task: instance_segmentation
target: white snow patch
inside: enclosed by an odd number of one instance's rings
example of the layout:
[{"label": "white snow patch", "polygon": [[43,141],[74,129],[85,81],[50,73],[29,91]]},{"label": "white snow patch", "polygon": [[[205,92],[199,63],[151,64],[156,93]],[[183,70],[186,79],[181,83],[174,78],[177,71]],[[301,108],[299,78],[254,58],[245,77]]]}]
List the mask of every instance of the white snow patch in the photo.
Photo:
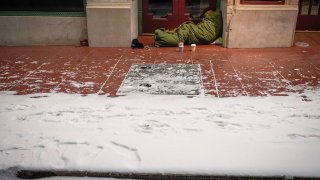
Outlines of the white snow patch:
[{"label": "white snow patch", "polygon": [[70,81],[70,83],[73,87],[80,88],[88,87],[92,87],[97,83],[93,82],[82,82]]},{"label": "white snow patch", "polygon": [[302,101],[301,96],[293,94],[286,97],[253,97],[217,98],[210,96],[198,96],[191,98],[180,96],[134,95],[115,98],[109,98],[104,96],[92,95],[85,96],[70,94],[60,94],[14,95],[10,92],[0,92],[0,169],[4,170],[13,167],[43,170],[73,170],[160,173],[166,173],[228,175],[277,176],[313,176],[320,177],[320,108],[320,90],[304,93],[312,101]]}]

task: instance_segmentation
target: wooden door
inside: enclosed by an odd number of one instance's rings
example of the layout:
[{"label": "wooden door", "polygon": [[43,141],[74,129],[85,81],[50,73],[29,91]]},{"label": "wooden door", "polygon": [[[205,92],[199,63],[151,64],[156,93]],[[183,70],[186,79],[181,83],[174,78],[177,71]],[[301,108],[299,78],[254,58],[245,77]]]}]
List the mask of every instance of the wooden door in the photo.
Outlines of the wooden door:
[{"label": "wooden door", "polygon": [[303,30],[316,31],[320,31],[320,0],[299,0],[299,13],[297,23],[297,30]]},{"label": "wooden door", "polygon": [[155,29],[160,28],[173,29],[177,27],[182,23],[189,20],[200,21],[202,13],[209,9],[215,10],[215,0],[143,0],[143,7],[142,11],[143,17],[143,22],[142,27],[143,33],[153,33]]}]

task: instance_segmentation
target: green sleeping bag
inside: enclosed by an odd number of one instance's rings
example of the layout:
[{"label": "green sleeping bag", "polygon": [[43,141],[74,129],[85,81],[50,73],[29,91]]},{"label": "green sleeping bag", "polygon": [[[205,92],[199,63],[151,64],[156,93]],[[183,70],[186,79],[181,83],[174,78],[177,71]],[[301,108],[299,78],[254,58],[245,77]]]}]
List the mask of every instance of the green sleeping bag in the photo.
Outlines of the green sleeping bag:
[{"label": "green sleeping bag", "polygon": [[182,24],[176,29],[174,31],[170,31],[163,28],[155,30],[155,47],[174,46],[178,46],[178,42],[184,42],[184,44],[209,44],[219,37],[221,37],[222,31],[222,19],[220,11],[215,11],[209,10],[204,14],[204,18],[200,23],[196,24],[189,21]]}]

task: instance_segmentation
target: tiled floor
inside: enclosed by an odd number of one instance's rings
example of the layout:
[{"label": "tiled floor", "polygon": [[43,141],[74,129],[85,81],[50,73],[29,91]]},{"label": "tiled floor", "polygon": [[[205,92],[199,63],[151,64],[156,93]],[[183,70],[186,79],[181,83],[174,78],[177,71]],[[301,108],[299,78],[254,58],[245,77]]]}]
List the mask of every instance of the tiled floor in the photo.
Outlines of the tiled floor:
[{"label": "tiled floor", "polygon": [[320,33],[296,33],[295,42],[306,42],[310,46],[304,47],[296,46],[289,48],[243,49],[226,49],[215,45],[198,46],[196,53],[192,53],[187,45],[184,53],[177,52],[177,48],[158,48],[152,47],[152,37],[139,37],[147,48],[133,50],[129,48],[99,48],[64,46],[0,47],[0,91],[15,91],[19,94],[61,92],[87,94],[104,94],[115,96],[131,65],[135,63],[147,63],[151,64],[168,63],[175,63],[200,64],[205,94],[210,94],[218,97],[247,96],[285,95],[289,92],[302,93],[304,89],[317,87],[320,83]]}]

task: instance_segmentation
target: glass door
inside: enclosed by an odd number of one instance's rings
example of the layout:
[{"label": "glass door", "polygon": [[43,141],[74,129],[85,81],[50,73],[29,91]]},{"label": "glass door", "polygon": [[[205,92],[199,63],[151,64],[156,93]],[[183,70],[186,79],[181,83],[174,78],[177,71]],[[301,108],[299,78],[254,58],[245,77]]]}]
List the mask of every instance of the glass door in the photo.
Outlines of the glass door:
[{"label": "glass door", "polygon": [[299,12],[297,22],[297,30],[302,30],[319,31],[320,29],[320,0],[299,0]]},{"label": "glass door", "polygon": [[172,14],[173,7],[172,0],[165,0],[161,1],[155,0],[149,0],[149,2],[148,13],[149,13],[153,14],[153,18],[168,18],[168,15],[171,14]]},{"label": "glass door", "polygon": [[193,21],[197,22],[201,20],[201,16],[206,10],[211,9],[215,10],[215,0],[143,0],[143,23],[142,27],[143,33],[153,33],[155,29],[160,28],[173,29],[177,27],[182,23],[186,21]]},{"label": "glass door", "polygon": [[210,9],[215,10],[215,1],[209,0],[185,0],[185,15],[188,15],[189,20],[197,21],[201,20],[203,13]]},{"label": "glass door", "polygon": [[178,19],[178,10],[177,3],[178,5],[178,0],[143,0],[143,33],[153,33],[155,29],[164,27],[167,28],[174,28],[177,23]]}]

